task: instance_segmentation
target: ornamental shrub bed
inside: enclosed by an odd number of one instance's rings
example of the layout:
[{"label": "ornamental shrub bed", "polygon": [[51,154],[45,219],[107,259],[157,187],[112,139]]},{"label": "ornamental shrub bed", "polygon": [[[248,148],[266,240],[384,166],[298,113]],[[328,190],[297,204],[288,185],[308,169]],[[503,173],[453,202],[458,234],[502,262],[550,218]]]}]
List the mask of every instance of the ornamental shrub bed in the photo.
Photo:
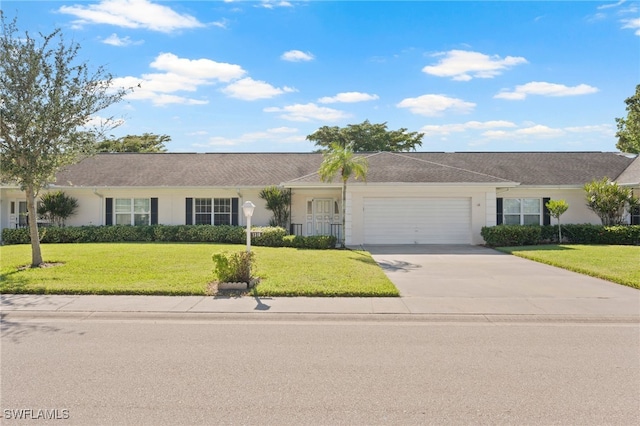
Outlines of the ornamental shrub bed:
[{"label": "ornamental shrub bed", "polygon": [[[46,227],[40,228],[40,238],[42,243],[100,243],[123,242],[199,242],[237,244],[244,244],[246,240],[245,228],[240,226],[224,225],[152,225],[148,226],[92,226],[70,227]],[[336,238],[332,236],[311,236],[307,237],[286,235],[286,231],[282,228],[276,227],[257,227],[252,229],[253,234],[252,244],[260,246],[323,249],[335,248]],[[29,228],[12,229],[6,228],[1,232],[4,245],[25,244],[30,244]]]},{"label": "ornamental shrub bed", "polygon": [[[640,225],[627,225],[607,226],[587,224],[562,224],[562,243],[575,244],[635,245],[640,245]],[[492,227],[482,227],[481,234],[487,245],[493,247],[504,247],[558,243],[558,225],[541,226],[499,225]]]}]

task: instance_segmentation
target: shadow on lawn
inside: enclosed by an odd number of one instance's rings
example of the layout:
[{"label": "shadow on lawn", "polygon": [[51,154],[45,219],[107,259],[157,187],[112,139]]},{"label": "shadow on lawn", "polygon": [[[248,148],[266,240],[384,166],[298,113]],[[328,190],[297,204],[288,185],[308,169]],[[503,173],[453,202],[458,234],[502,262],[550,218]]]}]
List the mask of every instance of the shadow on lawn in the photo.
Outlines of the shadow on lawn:
[{"label": "shadow on lawn", "polygon": [[575,248],[571,247],[555,245],[537,245],[535,246],[508,247],[497,248],[498,250],[507,252],[512,253],[510,252],[527,251],[558,251],[575,250]]}]

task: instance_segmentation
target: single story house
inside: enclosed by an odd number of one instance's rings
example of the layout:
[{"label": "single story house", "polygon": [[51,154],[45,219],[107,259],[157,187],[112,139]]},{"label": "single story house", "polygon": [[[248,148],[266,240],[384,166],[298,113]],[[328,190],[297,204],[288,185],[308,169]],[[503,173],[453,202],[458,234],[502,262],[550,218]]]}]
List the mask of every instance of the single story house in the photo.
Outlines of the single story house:
[{"label": "single story house", "polygon": [[[499,224],[550,224],[550,218],[543,205],[549,199],[565,199],[570,207],[562,217],[563,223],[600,223],[599,218],[586,207],[583,184],[605,176],[640,193],[640,158],[618,153],[592,152],[459,152],[451,153],[419,152],[401,153],[379,152],[360,154],[368,158],[369,168],[366,181],[350,179],[346,193],[346,243],[350,245],[371,244],[482,244],[481,227]],[[338,175],[331,183],[323,182],[317,173],[323,157],[318,153],[116,153],[95,155],[61,171],[48,190],[62,190],[79,201],[78,213],[67,220],[67,225],[228,224],[245,225],[241,207],[245,201],[252,201],[256,206],[252,225],[267,225],[271,216],[258,194],[266,186],[277,185],[291,190],[291,233],[305,235],[342,234],[342,185]],[[0,228],[26,226],[26,203],[24,193],[18,188],[4,185],[0,189]],[[628,223],[638,223],[638,216],[629,216]]]}]

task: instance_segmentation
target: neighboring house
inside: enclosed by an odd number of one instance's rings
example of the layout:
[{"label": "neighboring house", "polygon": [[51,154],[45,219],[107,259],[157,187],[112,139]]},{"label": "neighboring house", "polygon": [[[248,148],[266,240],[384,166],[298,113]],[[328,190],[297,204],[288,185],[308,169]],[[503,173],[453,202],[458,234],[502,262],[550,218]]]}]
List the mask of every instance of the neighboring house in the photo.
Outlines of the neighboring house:
[{"label": "neighboring house", "polygon": [[[371,244],[482,244],[481,227],[499,224],[547,224],[551,221],[543,206],[547,199],[565,199],[571,207],[562,217],[563,223],[600,223],[598,217],[585,206],[583,184],[606,177],[640,191],[640,159],[614,153],[588,152],[399,153],[381,152],[362,155],[368,159],[369,169],[366,182],[351,179],[348,184],[346,198],[346,243],[350,245]],[[337,175],[332,183],[322,182],[317,172],[322,161],[320,153],[156,153],[119,153],[115,154],[98,154],[60,172],[50,190],[61,190],[79,200],[78,213],[67,220],[67,225],[229,224],[245,225],[241,205],[248,200],[257,205],[252,221],[253,225],[267,225],[271,215],[257,194],[266,186],[279,185],[292,191],[291,215],[291,232],[303,235],[341,234],[341,182]],[[25,226],[26,204],[24,194],[17,187],[1,186],[0,191],[0,228]],[[633,215],[628,222],[638,223],[638,217]]]}]

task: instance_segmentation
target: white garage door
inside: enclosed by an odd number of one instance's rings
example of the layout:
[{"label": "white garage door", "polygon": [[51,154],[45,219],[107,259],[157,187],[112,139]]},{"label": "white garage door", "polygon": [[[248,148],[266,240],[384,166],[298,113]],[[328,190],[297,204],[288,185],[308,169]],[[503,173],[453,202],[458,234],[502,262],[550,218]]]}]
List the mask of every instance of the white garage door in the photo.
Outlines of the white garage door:
[{"label": "white garage door", "polygon": [[470,244],[471,216],[471,198],[364,198],[364,238],[365,244]]}]

